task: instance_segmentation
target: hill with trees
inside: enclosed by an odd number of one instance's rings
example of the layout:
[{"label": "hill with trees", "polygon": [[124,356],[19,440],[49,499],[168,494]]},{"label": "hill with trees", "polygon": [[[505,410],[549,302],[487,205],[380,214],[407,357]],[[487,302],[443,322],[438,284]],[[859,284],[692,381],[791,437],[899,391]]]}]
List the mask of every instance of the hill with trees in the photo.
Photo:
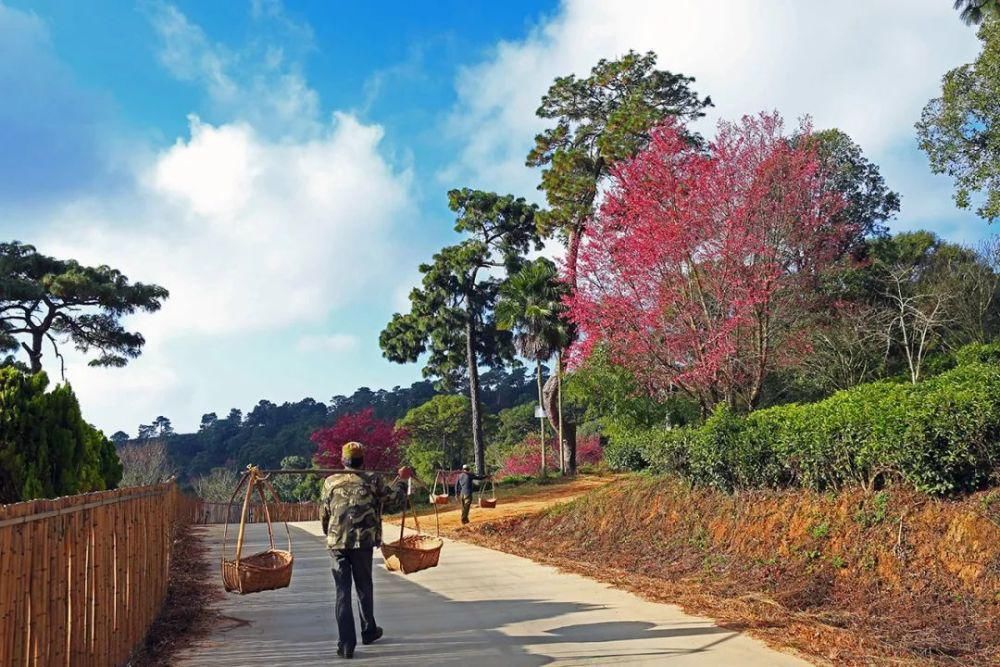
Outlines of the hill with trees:
[{"label": "hill with trees", "polygon": [[[264,399],[246,413],[235,407],[221,419],[215,412],[203,415],[199,428],[195,433],[176,433],[169,418],[160,415],[149,424],[139,425],[135,439],[122,431],[112,436],[120,447],[159,443],[164,445],[173,467],[185,482],[208,475],[216,468],[240,469],[250,462],[268,468],[279,468],[288,457],[296,458],[295,466],[308,467],[317,452],[317,444],[311,439],[315,432],[332,427],[341,419],[358,415],[370,409],[372,418],[390,423],[406,424],[419,420],[418,416],[405,419],[410,412],[433,401],[454,400],[466,394],[464,383],[459,381],[447,392],[440,390],[428,379],[408,386],[374,390],[363,386],[349,395],[334,395],[327,404],[311,398],[278,404]],[[506,411],[531,401],[536,395],[535,381],[523,366],[511,369],[493,368],[481,374],[481,394],[487,433],[492,434],[504,422]],[[455,464],[469,460],[471,449],[464,448],[470,434],[467,429],[452,436],[462,456],[451,456],[447,459]],[[454,431],[453,423],[440,423],[441,430]],[[416,429],[412,431],[428,437],[433,429]]]}]

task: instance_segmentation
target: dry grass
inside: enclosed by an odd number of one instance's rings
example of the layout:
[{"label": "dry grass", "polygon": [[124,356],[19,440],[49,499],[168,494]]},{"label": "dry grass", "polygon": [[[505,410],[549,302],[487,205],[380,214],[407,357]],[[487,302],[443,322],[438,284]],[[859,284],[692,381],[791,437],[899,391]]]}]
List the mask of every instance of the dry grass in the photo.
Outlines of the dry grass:
[{"label": "dry grass", "polygon": [[573,502],[531,515],[512,516],[455,530],[458,537],[574,571],[635,592],[653,600],[679,604],[690,611],[714,617],[721,625],[748,631],[775,646],[793,649],[816,663],[843,665],[1000,665],[1000,526],[982,510],[991,506],[985,493],[960,501],[941,501],[899,488],[875,497],[855,491],[826,495],[803,492],[751,493],[735,496],[689,488],[675,481],[636,478],[600,489]]},{"label": "dry grass", "polygon": [[[497,486],[497,506],[491,509],[479,508],[477,493],[470,515],[470,525],[491,523],[512,517],[520,517],[542,511],[556,504],[568,502],[611,482],[615,477],[608,475],[581,475],[576,477],[549,481],[543,484],[529,483],[509,488]],[[453,496],[449,505],[438,506],[438,518],[441,534],[453,537],[461,526],[461,506]],[[429,506],[417,510],[422,529],[435,532],[434,507]],[[386,518],[390,523],[398,523],[398,517]],[[407,523],[412,526],[408,518]]]},{"label": "dry grass", "polygon": [[222,598],[221,588],[215,583],[214,573],[207,557],[208,550],[204,542],[204,527],[190,526],[181,528],[175,537],[167,595],[163,608],[151,628],[144,643],[131,658],[128,664],[132,667],[166,667],[172,664],[172,658],[176,653],[209,634],[213,624],[219,617],[213,603]]}]

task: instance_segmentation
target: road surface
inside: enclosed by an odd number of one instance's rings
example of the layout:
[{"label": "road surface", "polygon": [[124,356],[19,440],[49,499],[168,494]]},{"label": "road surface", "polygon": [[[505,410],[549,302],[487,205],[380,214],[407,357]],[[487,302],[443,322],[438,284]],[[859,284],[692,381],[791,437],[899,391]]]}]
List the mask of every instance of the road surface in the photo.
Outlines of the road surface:
[{"label": "road surface", "polygon": [[[564,573],[522,558],[458,542],[445,541],[439,567],[408,576],[385,572],[380,555],[376,555],[376,619],[385,630],[385,638],[370,646],[358,645],[355,658],[384,664],[506,666],[565,665],[789,666],[810,664],[795,657],[774,651],[748,636],[717,627],[711,620],[688,615],[675,606],[653,603],[580,576]],[[292,582],[288,589],[243,596],[228,594],[221,606],[222,620],[209,637],[180,654],[176,664],[195,667],[230,666],[283,666],[330,665],[336,661],[336,628],[333,618],[333,581],[318,522],[291,524],[295,558]],[[248,525],[250,554],[267,540],[264,525]],[[213,560],[217,563],[223,526],[206,528]],[[275,535],[285,537],[279,525]]]}]

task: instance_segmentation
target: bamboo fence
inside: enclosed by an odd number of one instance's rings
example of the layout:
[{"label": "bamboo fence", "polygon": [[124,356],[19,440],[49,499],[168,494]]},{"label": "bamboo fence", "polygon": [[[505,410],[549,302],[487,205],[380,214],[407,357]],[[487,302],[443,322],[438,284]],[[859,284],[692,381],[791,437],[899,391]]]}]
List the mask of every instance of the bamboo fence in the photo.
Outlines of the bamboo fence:
[{"label": "bamboo fence", "polygon": [[[197,505],[194,522],[198,524],[208,524],[227,523],[239,523],[242,507],[238,504],[230,505],[226,503],[200,501]],[[271,520],[276,521],[294,522],[301,521],[317,521],[320,517],[319,503],[295,503],[277,502],[268,504]],[[258,502],[250,505],[247,523],[265,522],[264,514]]]},{"label": "bamboo fence", "polygon": [[[166,594],[174,530],[181,525],[225,522],[228,504],[199,501],[181,493],[173,481],[161,484],[0,506],[0,667],[102,667],[125,664],[134,648],[140,644],[161,608]],[[276,503],[270,507],[272,521],[306,521],[319,519],[318,503]],[[265,518],[256,506],[249,519],[255,522]],[[233,507],[229,519],[238,523],[240,507]]]},{"label": "bamboo fence", "polygon": [[174,528],[180,523],[190,523],[197,514],[197,501],[183,496],[173,482],[0,506],[0,666],[104,666],[125,664],[132,650],[141,642],[162,605],[166,594]]}]

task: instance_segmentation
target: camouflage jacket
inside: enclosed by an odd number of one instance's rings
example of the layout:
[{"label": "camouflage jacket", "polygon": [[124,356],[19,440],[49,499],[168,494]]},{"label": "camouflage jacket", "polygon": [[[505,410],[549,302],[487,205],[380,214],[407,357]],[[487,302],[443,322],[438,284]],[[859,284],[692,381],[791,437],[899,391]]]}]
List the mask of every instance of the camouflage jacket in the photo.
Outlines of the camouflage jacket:
[{"label": "camouflage jacket", "polygon": [[327,549],[373,548],[381,545],[382,533],[381,517],[383,504],[392,501],[401,502],[406,490],[404,481],[389,487],[381,476],[376,474],[364,474],[344,473],[328,476],[324,483],[321,496],[321,519],[323,530],[327,537]]}]

